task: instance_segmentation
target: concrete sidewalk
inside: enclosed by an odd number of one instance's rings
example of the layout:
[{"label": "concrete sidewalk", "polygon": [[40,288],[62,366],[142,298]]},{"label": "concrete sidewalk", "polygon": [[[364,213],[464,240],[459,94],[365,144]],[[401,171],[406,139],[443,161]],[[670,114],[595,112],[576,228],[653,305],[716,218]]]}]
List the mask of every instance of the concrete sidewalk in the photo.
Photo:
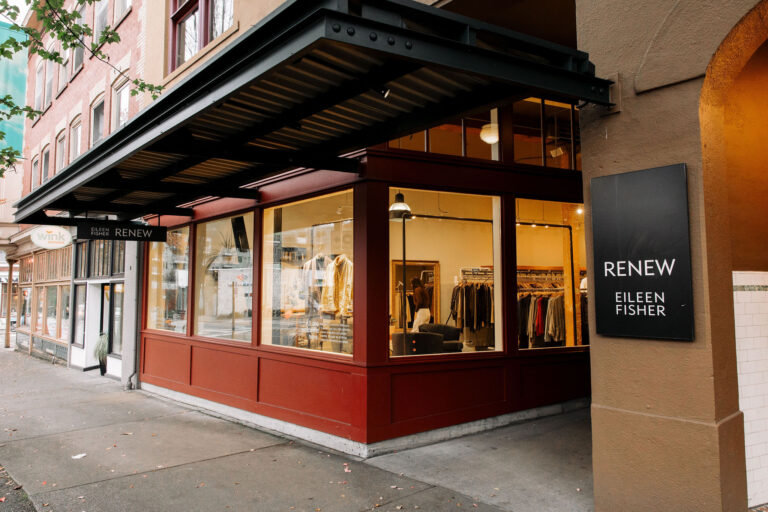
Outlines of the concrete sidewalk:
[{"label": "concrete sidewalk", "polygon": [[27,493],[38,511],[193,511],[234,510],[259,511],[468,510],[491,511],[592,510],[589,421],[586,409],[438,444],[361,461],[224,420],[139,392],[124,392],[118,383],[94,374],[70,370],[5,349],[0,349],[0,464]]}]

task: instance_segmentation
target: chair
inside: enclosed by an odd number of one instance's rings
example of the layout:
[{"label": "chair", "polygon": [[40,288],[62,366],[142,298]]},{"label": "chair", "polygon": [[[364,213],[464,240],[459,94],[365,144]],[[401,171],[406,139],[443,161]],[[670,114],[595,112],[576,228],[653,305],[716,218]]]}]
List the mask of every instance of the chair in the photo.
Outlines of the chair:
[{"label": "chair", "polygon": [[400,356],[407,355],[430,354],[443,352],[443,336],[438,333],[423,332],[411,333],[396,332],[392,334],[392,347],[393,355]]},{"label": "chair", "polygon": [[423,333],[437,333],[443,335],[443,341],[442,352],[461,352],[463,348],[463,344],[460,340],[461,333],[461,329],[444,324],[423,324],[419,326],[419,331]]}]

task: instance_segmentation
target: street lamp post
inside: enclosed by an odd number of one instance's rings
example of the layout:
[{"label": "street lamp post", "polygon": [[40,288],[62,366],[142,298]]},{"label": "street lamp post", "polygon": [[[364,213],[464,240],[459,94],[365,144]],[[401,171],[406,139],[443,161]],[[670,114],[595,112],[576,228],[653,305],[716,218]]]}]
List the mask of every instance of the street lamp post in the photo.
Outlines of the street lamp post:
[{"label": "street lamp post", "polygon": [[403,324],[403,332],[404,336],[403,341],[405,344],[407,333],[407,320],[406,309],[407,305],[406,292],[407,287],[406,278],[406,228],[405,224],[407,219],[411,217],[411,211],[409,205],[404,200],[404,195],[398,191],[395,197],[395,202],[390,205],[389,212],[390,220],[394,221],[399,220],[402,222],[402,281],[403,285],[401,301],[401,316]]}]

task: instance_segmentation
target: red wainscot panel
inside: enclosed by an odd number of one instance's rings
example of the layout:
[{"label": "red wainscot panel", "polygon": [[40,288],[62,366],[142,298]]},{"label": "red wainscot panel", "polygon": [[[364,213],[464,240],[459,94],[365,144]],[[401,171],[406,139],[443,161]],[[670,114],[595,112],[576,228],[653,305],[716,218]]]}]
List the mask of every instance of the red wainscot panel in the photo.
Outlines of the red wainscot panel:
[{"label": "red wainscot panel", "polygon": [[519,377],[518,385],[519,393],[519,409],[528,409],[590,396],[591,392],[590,379],[589,352],[546,355],[542,354],[535,357],[524,357],[517,360],[519,365],[516,372]]},{"label": "red wainscot panel", "polygon": [[511,412],[508,360],[497,358],[493,361],[470,361],[449,364],[439,363],[389,366],[371,371],[368,379],[371,408],[369,412],[369,425],[367,442],[374,442],[495,416]]},{"label": "red wainscot panel", "polygon": [[185,387],[189,385],[190,377],[189,372],[190,348],[189,344],[182,341],[145,336],[142,341],[142,378],[149,381],[147,377],[159,380],[155,384],[159,385],[175,384],[174,389],[178,389],[178,385]]},{"label": "red wainscot panel", "polygon": [[251,351],[245,351],[237,352],[228,347],[222,348],[214,345],[208,346],[192,345],[191,350],[191,384],[194,394],[219,402],[223,402],[236,407],[252,410],[257,400],[257,389],[258,357]]},{"label": "red wainscot panel", "polygon": [[359,380],[354,378],[351,369],[334,369],[305,364],[299,361],[281,361],[262,357],[260,362],[259,403],[346,425],[348,430],[355,416],[353,407],[362,405],[354,399],[359,393]]}]

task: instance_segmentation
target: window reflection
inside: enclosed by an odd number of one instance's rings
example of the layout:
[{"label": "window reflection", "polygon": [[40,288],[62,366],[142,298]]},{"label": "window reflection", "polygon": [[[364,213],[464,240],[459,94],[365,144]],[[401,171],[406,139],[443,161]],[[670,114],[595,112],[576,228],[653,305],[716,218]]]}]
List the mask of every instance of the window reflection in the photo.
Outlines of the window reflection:
[{"label": "window reflection", "polygon": [[353,352],[353,214],[352,191],[347,191],[264,210],[264,228],[262,314],[262,343],[348,354]]},{"label": "window reflection", "polygon": [[196,243],[195,322],[195,334],[203,336],[251,342],[252,309],[252,277],[253,213],[244,214],[200,224],[197,228]]},{"label": "window reflection", "polygon": [[149,275],[147,297],[147,328],[167,330],[175,332],[186,332],[187,320],[187,297],[189,277],[188,273],[189,243],[189,227],[185,227],[168,231],[166,242],[151,242],[149,250]]},{"label": "window reflection", "polygon": [[517,256],[517,284],[518,290],[517,313],[519,321],[518,344],[521,349],[573,346],[589,344],[587,321],[586,257],[583,215],[583,206],[578,204],[522,199],[518,199],[516,236]]}]

